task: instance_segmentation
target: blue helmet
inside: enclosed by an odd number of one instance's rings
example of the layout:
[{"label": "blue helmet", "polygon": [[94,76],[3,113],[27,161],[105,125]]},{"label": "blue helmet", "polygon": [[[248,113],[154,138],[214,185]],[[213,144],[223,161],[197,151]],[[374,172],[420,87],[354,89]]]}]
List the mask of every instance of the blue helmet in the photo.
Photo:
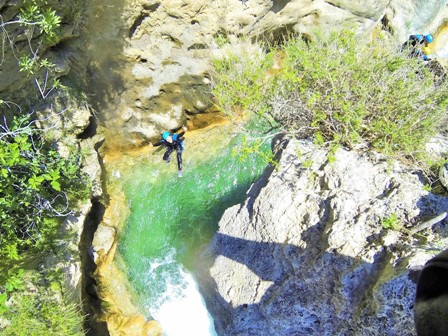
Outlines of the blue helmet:
[{"label": "blue helmet", "polygon": [[424,39],[429,43],[431,43],[433,40],[433,36],[430,34],[426,34],[428,35],[425,35]]},{"label": "blue helmet", "polygon": [[162,139],[165,140],[171,135],[171,133],[167,131],[165,132],[163,132],[162,135]]}]

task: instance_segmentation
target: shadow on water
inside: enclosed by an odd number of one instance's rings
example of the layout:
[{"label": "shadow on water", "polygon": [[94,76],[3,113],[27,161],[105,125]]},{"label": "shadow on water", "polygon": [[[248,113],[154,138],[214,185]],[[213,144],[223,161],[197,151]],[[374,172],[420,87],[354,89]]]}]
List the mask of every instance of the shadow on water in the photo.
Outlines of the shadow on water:
[{"label": "shadow on water", "polygon": [[[148,155],[117,169],[124,178],[117,180],[123,187],[130,209],[130,214],[119,242],[118,248],[126,263],[126,272],[138,295],[137,301],[145,315],[163,322],[162,327],[179,324],[192,314],[189,324],[200,324],[209,319],[203,312],[205,308],[202,298],[200,303],[195,299],[199,293],[196,288],[196,294],[191,291],[191,275],[197,262],[197,254],[203,250],[210,241],[217,228],[217,223],[226,209],[231,206],[243,202],[251,185],[262,173],[266,163],[261,157],[254,157],[244,160],[232,154],[234,147],[241,144],[241,138],[233,136],[233,127],[213,129],[188,139],[184,156],[184,177],[177,178],[176,160],[175,155],[168,166],[162,161],[163,151],[152,151]],[[200,333],[201,327],[193,331],[198,335],[214,335],[214,332]],[[167,335],[181,335],[182,333],[168,331]]]},{"label": "shadow on water", "polygon": [[[327,251],[326,229],[334,220],[329,199],[321,203],[321,221],[301,233],[301,240],[306,249],[286,242],[251,241],[221,233],[215,234],[218,222],[226,209],[236,204],[242,204],[238,212],[248,211],[249,224],[256,218],[254,204],[259,192],[266,184],[271,171],[267,169],[260,180],[258,173],[245,180],[238,177],[237,165],[233,166],[209,151],[201,164],[191,151],[185,158],[187,168],[182,179],[177,179],[174,164],[169,169],[162,165],[160,152],[149,158],[150,164],[143,165],[141,176],[133,172],[127,194],[131,200],[132,216],[139,211],[143,214],[127,227],[120,246],[130,270],[129,275],[140,295],[147,295],[150,290],[147,276],[156,269],[144,264],[142,270],[132,271],[135,266],[141,267],[141,260],[152,258],[154,238],[156,234],[169,239],[179,254],[175,256],[195,274],[210,312],[215,319],[216,331],[223,336],[237,331],[241,335],[256,335],[264,321],[278,319],[275,323],[279,330],[270,330],[265,334],[280,335],[337,334],[350,334],[351,329],[360,330],[363,323],[377,323],[392,334],[401,335],[415,335],[413,328],[413,296],[418,270],[406,270],[402,268],[393,271],[396,276],[384,285],[392,296],[399,298],[393,302],[380,302],[374,297],[382,283],[378,281],[385,269],[390,270],[390,256],[387,249],[379,249],[372,262],[346,256],[333,251]],[[209,273],[216,259],[221,256],[234,261],[246,267],[259,278],[265,288],[257,302],[228,302],[228,298],[221,297],[216,283]],[[259,284],[254,282],[249,284],[240,283],[231,290],[254,290]],[[430,203],[434,201],[430,195],[418,202],[417,206],[427,211]],[[154,211],[160,211],[162,221],[155,225],[159,218],[150,218]],[[212,242],[205,256],[198,257],[213,236]],[[314,298],[322,298],[322,307],[315,307]],[[235,330],[233,322],[236,316],[242,329]],[[368,237],[366,241],[380,241],[380,236]],[[160,269],[160,279],[164,280],[166,273],[162,273],[163,264]],[[231,157],[230,151],[226,151],[222,157]],[[202,152],[204,148],[195,148],[194,153]],[[231,270],[229,268],[229,281],[233,281]],[[326,312],[337,312],[332,317]],[[258,180],[248,193],[254,180]],[[374,335],[367,330],[364,335]],[[190,166],[189,159],[196,163]],[[169,207],[157,209],[160,205]],[[352,313],[360,315],[353,318]]]},{"label": "shadow on water", "polygon": [[[207,244],[216,231],[218,222],[224,212],[228,207],[240,203],[245,199],[247,190],[259,175],[260,167],[265,163],[258,159],[259,163],[254,162],[238,163],[235,157],[233,163],[229,163],[228,157],[232,158],[232,154],[228,154],[208,160],[190,167],[188,155],[184,163],[184,178],[178,179],[175,175],[174,167],[175,163],[171,162],[171,166],[158,171],[155,177],[147,178],[147,171],[152,169],[145,166],[142,173],[135,174],[126,188],[131,205],[131,216],[119,246],[125,255],[132,249],[137,249],[142,237],[148,237],[152,239],[157,233],[164,240],[178,250],[180,260],[187,268],[191,268],[195,261],[194,251],[198,251]],[[145,254],[152,253],[146,245],[138,250],[138,254]],[[147,241],[147,245],[153,244],[166,245],[158,240]],[[154,165],[158,166],[159,158],[154,158]],[[155,153],[157,157],[163,153]]]},{"label": "shadow on water", "polygon": [[[196,167],[195,170],[202,172],[213,172],[200,175],[193,177],[199,179],[204,177],[205,182],[222,179],[224,182],[221,183],[222,189],[218,186],[219,182],[215,187],[210,189],[204,198],[201,206],[193,205],[190,207],[181,207],[176,222],[174,231],[182,234],[182,236],[176,237],[175,241],[184,243],[188,241],[188,246],[184,247],[180,246],[174,246],[179,250],[187,250],[192,251],[189,258],[181,258],[182,263],[191,271],[195,269],[198,256],[209,243],[218,228],[218,223],[227,209],[237,204],[242,204],[248,196],[249,198],[248,207],[251,208],[254,201],[262,187],[267,183],[268,179],[275,167],[266,163],[262,158],[252,158],[251,162],[243,162],[230,165],[226,162],[225,158],[232,155],[228,153],[214,164],[207,162]],[[272,151],[277,153],[273,160],[278,160],[281,153],[280,149],[284,149],[287,143],[280,138],[273,141],[277,146],[277,150],[271,149]],[[251,177],[245,176],[244,170],[239,165],[243,166],[247,164],[247,170],[253,169]],[[193,184],[190,191],[184,192],[188,195],[194,194],[196,189],[200,189],[197,184]],[[236,180],[232,181],[227,181],[228,177],[227,174]],[[264,150],[268,150],[269,146],[265,146]],[[254,184],[258,187],[250,189]],[[182,201],[178,203],[183,203],[186,201]],[[214,175],[214,170],[217,175]]]}]

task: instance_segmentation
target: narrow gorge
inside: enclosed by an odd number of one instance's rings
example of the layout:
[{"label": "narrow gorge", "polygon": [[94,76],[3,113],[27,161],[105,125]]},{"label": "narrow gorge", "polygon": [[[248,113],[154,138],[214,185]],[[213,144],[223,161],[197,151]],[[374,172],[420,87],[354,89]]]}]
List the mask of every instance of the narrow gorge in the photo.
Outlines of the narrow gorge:
[{"label": "narrow gorge", "polygon": [[[53,139],[61,153],[70,158],[74,146],[83,152],[82,168],[92,182],[90,198],[65,223],[64,230],[75,233],[73,239],[48,258],[66,271],[66,286],[84,309],[86,335],[167,335],[242,336],[253,335],[417,335],[414,314],[418,277],[426,263],[446,248],[448,236],[447,163],[440,171],[440,180],[428,189],[428,178],[418,168],[374,151],[319,146],[314,141],[278,133],[268,122],[244,115],[230,116],[220,109],[212,92],[214,61],[229,53],[259,55],[269,49],[259,41],[281,45],[283,39],[294,35],[311,42],[317,30],[326,33],[341,30],[348,25],[367,40],[380,35],[392,45],[402,45],[411,34],[433,34],[434,42],[430,43],[432,63],[443,74],[448,56],[448,5],[446,0],[379,1],[231,0],[202,1],[176,0],[78,1],[80,8],[76,23],[63,20],[64,38],[45,52],[56,64],[59,78],[77,92],[76,97],[57,97],[55,103],[46,101],[35,109],[42,126],[56,129]],[[151,147],[163,131],[177,129],[186,124],[183,178],[176,177],[175,153],[169,166],[162,161],[163,150]],[[2,102],[25,94],[30,88],[17,68],[13,53],[7,54],[0,66],[0,88]],[[446,160],[448,151],[447,129],[442,129],[426,146],[426,152],[435,160]],[[2,23],[14,20],[20,11],[14,1],[2,0],[0,4]],[[50,1],[61,13],[68,9],[59,1]],[[54,111],[69,110],[67,117]]]}]

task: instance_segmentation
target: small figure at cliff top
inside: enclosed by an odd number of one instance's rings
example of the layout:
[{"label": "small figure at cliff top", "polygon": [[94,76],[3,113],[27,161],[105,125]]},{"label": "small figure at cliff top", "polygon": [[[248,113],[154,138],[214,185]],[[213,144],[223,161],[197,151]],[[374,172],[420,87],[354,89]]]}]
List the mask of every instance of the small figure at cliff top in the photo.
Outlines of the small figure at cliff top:
[{"label": "small figure at cliff top", "polygon": [[429,54],[431,53],[431,49],[430,49],[428,44],[433,42],[433,36],[430,34],[425,35],[419,34],[410,35],[408,41],[404,44],[404,48],[409,49],[410,55],[412,57],[422,58],[425,62],[429,60]]},{"label": "small figure at cliff top", "polygon": [[183,136],[187,130],[187,126],[182,126],[183,132],[179,133],[172,133],[167,131],[162,133],[162,139],[154,144],[150,143],[151,146],[158,146],[163,145],[166,147],[166,151],[163,156],[163,160],[168,164],[171,160],[170,156],[173,151],[176,151],[177,156],[178,174],[179,178],[183,176],[182,167],[182,153],[184,149],[184,145],[183,143],[184,139]]}]

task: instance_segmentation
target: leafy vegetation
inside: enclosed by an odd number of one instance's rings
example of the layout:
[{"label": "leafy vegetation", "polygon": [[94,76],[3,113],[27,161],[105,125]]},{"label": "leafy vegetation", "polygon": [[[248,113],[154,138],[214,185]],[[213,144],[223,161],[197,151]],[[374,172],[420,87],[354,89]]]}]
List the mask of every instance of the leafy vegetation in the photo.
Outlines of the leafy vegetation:
[{"label": "leafy vegetation", "polygon": [[51,236],[56,230],[58,222],[54,217],[64,217],[71,213],[71,209],[74,204],[69,203],[71,198],[87,197],[89,190],[89,185],[85,177],[80,171],[80,157],[75,155],[68,159],[63,158],[43,140],[41,131],[35,127],[35,123],[31,122],[28,115],[15,118],[10,128],[6,125],[0,127],[0,220],[3,224],[0,229],[1,245],[0,255],[4,261],[21,259],[21,254],[32,248],[44,249]]},{"label": "leafy vegetation", "polygon": [[[49,71],[54,68],[54,64],[46,58],[42,57],[44,50],[60,41],[60,32],[61,18],[51,6],[47,0],[26,0],[19,3],[19,14],[16,20],[6,22],[0,21],[0,30],[3,41],[9,41],[8,45],[13,51],[13,55],[17,60],[19,67],[19,71],[23,73],[27,76],[35,76],[42,69]],[[9,26],[21,26],[20,31],[24,33],[17,42],[15,35],[20,30],[14,29],[10,29]],[[4,42],[1,47],[3,55],[5,53],[5,47],[7,46]],[[26,44],[21,43],[24,36],[27,40]],[[57,86],[55,81],[51,86]]]},{"label": "leafy vegetation", "polygon": [[393,212],[390,216],[385,218],[381,219],[381,224],[384,229],[388,229],[397,230],[400,228],[400,224],[397,215],[394,213]]},{"label": "leafy vegetation", "polygon": [[382,152],[391,157],[411,160],[417,163],[424,169],[430,170],[424,163],[423,147],[446,119],[446,109],[448,101],[447,82],[430,70],[430,65],[409,57],[396,46],[391,45],[380,39],[367,42],[349,29],[325,35],[316,33],[312,41],[298,37],[292,37],[277,45],[269,47],[264,55],[232,54],[215,60],[213,74],[213,92],[224,112],[234,115],[249,111],[262,116],[280,132],[302,137],[312,137],[317,144],[330,146],[330,154],[341,146],[360,149],[371,148]]},{"label": "leafy vegetation", "polygon": [[[20,13],[19,20],[21,25],[29,27],[33,30],[35,26],[40,30],[44,37],[44,41],[54,41],[59,36],[56,32],[56,28],[60,26],[61,21],[60,17],[57,15],[55,11],[50,8],[45,8],[48,2],[44,0],[26,0],[24,7],[20,9]],[[26,32],[30,35],[34,34],[33,31]]]},{"label": "leafy vegetation", "polygon": [[[16,20],[0,23],[2,38],[10,43],[2,45],[2,53],[8,45],[17,61],[18,70],[38,88],[36,98],[28,91],[23,102],[5,100],[0,100],[0,110],[3,116],[0,122],[0,325],[1,335],[82,335],[83,317],[78,306],[63,299],[63,274],[55,260],[51,265],[43,264],[46,257],[54,258],[59,244],[68,236],[62,236],[60,225],[67,215],[72,214],[79,200],[84,200],[90,195],[90,183],[81,170],[81,155],[75,150],[68,159],[61,156],[54,145],[47,141],[50,129],[40,129],[31,114],[24,114],[21,105],[37,103],[42,107],[49,105],[52,111],[52,100],[60,84],[56,76],[48,76],[55,68],[51,61],[43,57],[43,51],[59,42],[61,18],[51,6],[54,2],[46,0],[25,0],[18,3],[20,14]],[[23,34],[19,40],[14,35],[18,26]],[[37,79],[44,74],[43,82]],[[79,9],[80,1],[75,1]],[[23,96],[23,92],[16,95]]]},{"label": "leafy vegetation", "polygon": [[269,88],[267,80],[267,74],[272,65],[270,58],[263,55],[251,55],[244,53],[240,55],[234,54],[228,54],[223,58],[214,60],[214,72],[215,84],[213,92],[225,112],[240,115],[251,111],[262,112],[262,106]]},{"label": "leafy vegetation", "polygon": [[0,294],[0,314],[8,321],[4,324],[0,323],[0,331],[2,335],[26,336],[33,335],[37,336],[44,335],[62,335],[79,336],[84,335],[82,328],[83,317],[78,306],[72,303],[68,303],[59,296],[60,288],[54,285],[58,282],[49,280],[48,273],[40,274],[35,271],[27,272],[27,276],[34,279],[27,279],[28,283],[40,283],[45,285],[32,287],[26,292],[23,291],[25,282],[23,269],[22,268],[19,276],[16,272],[11,272],[16,274],[12,279],[9,277],[7,283],[16,282],[15,288],[7,287],[6,293]]},{"label": "leafy vegetation", "polygon": [[[27,35],[30,48],[29,52],[21,55],[19,60],[20,70],[28,75],[32,75],[42,68],[51,69],[54,65],[46,59],[41,59],[40,56],[39,49],[46,45],[51,45],[56,43],[59,37],[58,30],[61,23],[61,18],[57,15],[56,11],[49,8],[46,0],[26,0],[24,6],[20,9],[20,13],[18,23],[26,29],[26,37]],[[41,36],[36,45],[32,45],[31,41],[37,29],[40,32]]]},{"label": "leafy vegetation", "polygon": [[241,163],[242,162],[252,155],[256,155],[272,166],[276,167],[277,163],[274,158],[273,152],[267,149],[268,145],[266,144],[265,139],[250,139],[249,140],[247,136],[243,136],[242,140],[238,147],[235,147],[232,151],[232,155],[238,157]]},{"label": "leafy vegetation", "polygon": [[[66,160],[42,137],[45,131],[37,128],[35,122],[27,115],[14,118],[11,125],[0,125],[0,223],[0,283],[0,313],[6,320],[0,321],[0,331],[2,335],[82,335],[82,317],[76,304],[66,302],[58,297],[61,290],[61,271],[43,268],[39,277],[30,274],[35,274],[36,263],[40,263],[55,247],[57,240],[61,238],[60,225],[67,215],[72,213],[77,200],[84,199],[90,194],[90,183],[80,169],[80,155],[74,155]],[[33,289],[29,294],[30,285]]]}]

